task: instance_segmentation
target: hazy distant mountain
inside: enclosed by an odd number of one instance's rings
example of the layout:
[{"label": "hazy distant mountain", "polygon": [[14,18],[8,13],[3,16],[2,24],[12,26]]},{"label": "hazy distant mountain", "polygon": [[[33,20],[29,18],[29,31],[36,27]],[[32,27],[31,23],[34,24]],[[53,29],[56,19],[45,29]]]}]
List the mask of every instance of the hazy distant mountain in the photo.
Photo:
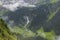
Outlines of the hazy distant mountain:
[{"label": "hazy distant mountain", "polygon": [[60,0],[55,1],[51,0],[0,0],[0,6],[4,7],[5,8],[11,10],[9,11],[13,11],[23,7],[25,7],[32,8],[30,7],[34,8],[32,7],[37,7],[37,6],[46,4],[58,2]]},{"label": "hazy distant mountain", "polygon": [[[12,11],[19,9],[17,8],[26,7],[30,7],[28,8],[32,7],[36,7],[35,3],[36,4],[37,4],[37,0],[31,0],[33,1],[26,0],[29,2],[25,2],[25,0],[1,0],[0,2],[0,6],[1,6],[8,9]],[[32,3],[34,4],[29,4]]]}]

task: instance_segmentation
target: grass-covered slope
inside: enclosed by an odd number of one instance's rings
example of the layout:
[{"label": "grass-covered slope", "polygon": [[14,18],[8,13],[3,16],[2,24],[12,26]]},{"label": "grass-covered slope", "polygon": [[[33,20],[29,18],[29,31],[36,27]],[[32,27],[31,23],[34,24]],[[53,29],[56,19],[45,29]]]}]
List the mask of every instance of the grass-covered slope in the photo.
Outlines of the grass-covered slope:
[{"label": "grass-covered slope", "polygon": [[12,33],[11,32],[5,23],[1,18],[0,20],[0,40],[17,40],[16,36]]},{"label": "grass-covered slope", "polygon": [[[36,40],[39,36],[40,38],[38,39],[40,40],[40,39],[43,40],[43,39],[46,40],[44,39],[50,40],[54,40],[55,38],[55,33],[53,31],[49,32],[44,32],[43,28],[42,28],[38,30],[36,30],[38,31],[34,33],[33,31],[23,28],[22,30],[22,28],[14,27],[11,32],[10,28],[9,30],[9,26],[8,28],[6,24],[1,18],[0,21],[0,40],[28,40],[26,39]],[[36,35],[36,33],[37,33],[37,34]],[[19,35],[21,36],[18,36]],[[36,39],[35,38],[36,36]],[[42,39],[41,39],[41,38],[42,38]]]}]

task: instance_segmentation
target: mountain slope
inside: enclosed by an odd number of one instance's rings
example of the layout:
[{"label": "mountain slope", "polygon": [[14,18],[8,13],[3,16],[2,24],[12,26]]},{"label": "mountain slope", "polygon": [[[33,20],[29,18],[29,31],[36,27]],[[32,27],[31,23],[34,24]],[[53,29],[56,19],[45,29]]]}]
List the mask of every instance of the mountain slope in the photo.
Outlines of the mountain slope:
[{"label": "mountain slope", "polygon": [[11,33],[9,29],[5,23],[1,18],[0,21],[0,40],[17,40],[16,36],[12,33]]},{"label": "mountain slope", "polygon": [[[10,18],[8,19],[8,24],[10,20],[13,20],[14,21],[14,25],[19,25],[22,26],[26,24],[27,20],[25,18],[27,16],[29,18],[29,21],[32,20],[31,24],[30,24],[30,27],[28,27],[30,29],[33,30],[34,29],[35,32],[38,29],[42,26],[44,27],[44,29],[48,29],[51,30],[52,26],[55,24],[51,25],[52,22],[54,21],[54,22],[57,21],[58,19],[56,20],[55,21],[52,18],[54,18],[54,15],[56,10],[58,12],[58,10],[60,6],[60,2],[58,2],[54,4],[51,3],[51,4],[45,4],[45,5],[41,5],[35,8],[31,9],[25,7],[24,8],[21,8],[15,11],[15,12],[9,12],[7,14],[6,13],[4,17],[7,16]],[[49,20],[49,22],[47,22]],[[50,20],[53,20],[53,21]],[[12,13],[14,13],[12,14]],[[47,24],[49,24],[47,25]],[[58,13],[57,13],[58,14]],[[53,15],[52,15],[53,14]],[[52,17],[51,16],[52,16]],[[50,18],[51,17],[51,18]],[[57,17],[56,17],[57,18]],[[51,22],[51,23],[50,23]],[[38,27],[37,27],[38,26]]]}]

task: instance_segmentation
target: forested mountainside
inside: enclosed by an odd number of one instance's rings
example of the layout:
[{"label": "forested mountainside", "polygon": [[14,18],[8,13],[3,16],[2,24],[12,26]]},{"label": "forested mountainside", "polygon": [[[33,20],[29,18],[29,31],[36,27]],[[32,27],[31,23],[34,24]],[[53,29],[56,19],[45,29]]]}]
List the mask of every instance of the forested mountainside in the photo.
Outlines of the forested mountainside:
[{"label": "forested mountainside", "polygon": [[[18,8],[18,10],[14,11],[7,10],[6,8],[0,7],[0,19],[1,17],[0,22],[0,32],[1,30],[0,34],[1,32],[0,36],[0,40],[58,40],[54,38],[56,38],[56,36],[60,35],[60,1],[56,2],[57,1],[51,1],[51,2],[46,4],[40,5],[36,6],[38,7],[33,8],[29,8],[25,7],[21,8]],[[2,10],[1,11],[1,9],[2,9]]]},{"label": "forested mountainside", "polygon": [[[42,26],[44,27],[44,29],[47,27],[47,29],[51,30],[53,27],[52,27],[54,25],[54,23],[52,24],[52,22],[56,22],[57,20],[59,20],[59,17],[54,15],[60,14],[58,13],[60,8],[60,3],[58,2],[54,4],[51,3],[51,4],[45,4],[45,5],[41,5],[37,7],[38,8],[28,9],[28,8],[21,8],[14,12],[9,12],[3,16],[8,16],[9,19],[8,19],[8,23],[10,20],[14,20],[15,23],[14,23],[15,25],[19,25],[20,23],[21,25],[25,25],[26,22],[26,20],[24,19],[24,16],[27,16],[29,19],[29,21],[32,20],[31,24],[30,25],[28,28],[32,30],[34,29],[36,31],[36,29],[39,29]],[[54,19],[54,16],[55,16],[55,19]],[[56,19],[56,18],[58,18]],[[49,21],[47,22],[47,21]],[[51,22],[51,21],[53,21]],[[49,24],[47,25],[47,24]]]}]

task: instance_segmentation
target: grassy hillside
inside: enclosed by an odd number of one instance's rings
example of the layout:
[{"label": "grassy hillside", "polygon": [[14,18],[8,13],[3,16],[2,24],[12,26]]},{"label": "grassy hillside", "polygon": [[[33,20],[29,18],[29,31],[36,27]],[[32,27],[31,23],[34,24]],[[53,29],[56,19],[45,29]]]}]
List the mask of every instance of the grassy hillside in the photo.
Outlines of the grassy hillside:
[{"label": "grassy hillside", "polygon": [[0,20],[0,40],[17,40],[17,37],[12,33],[11,32],[5,23],[1,18]]},{"label": "grassy hillside", "polygon": [[[39,37],[42,37],[43,39],[47,39],[47,40],[54,40],[55,37],[55,33],[52,30],[51,32],[44,32],[44,31],[42,27],[41,29],[37,30],[37,32],[34,33],[34,32],[32,32],[31,30],[25,29],[25,28],[23,29],[22,28],[14,27],[12,30],[13,31],[9,30],[9,27],[7,27],[6,23],[2,19],[0,19],[0,40],[25,40],[26,39],[26,40],[30,38],[32,40],[36,39],[34,37],[38,37],[39,36]],[[40,39],[42,40],[41,38],[39,39],[40,40]],[[19,37],[18,35],[20,35]],[[36,34],[36,33],[38,33]],[[27,30],[27,31],[26,31]],[[32,39],[31,38],[32,38]]]}]

